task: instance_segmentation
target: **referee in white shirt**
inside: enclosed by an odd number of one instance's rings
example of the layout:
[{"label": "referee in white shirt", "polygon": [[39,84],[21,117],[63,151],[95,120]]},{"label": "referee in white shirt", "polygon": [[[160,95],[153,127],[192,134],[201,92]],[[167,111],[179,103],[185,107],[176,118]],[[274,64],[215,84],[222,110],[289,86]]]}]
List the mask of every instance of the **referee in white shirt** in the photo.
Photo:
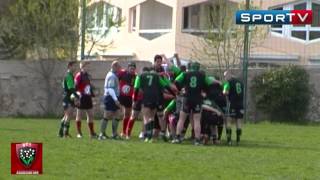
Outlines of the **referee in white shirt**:
[{"label": "referee in white shirt", "polygon": [[119,86],[119,82],[118,78],[116,74],[121,68],[120,64],[116,61],[115,61],[113,62],[112,62],[110,71],[107,74],[105,79],[104,90],[104,113],[103,118],[101,121],[99,140],[103,140],[107,138],[106,132],[107,126],[109,120],[112,120],[112,138],[115,139],[119,137],[117,132],[118,126],[120,120],[119,115],[120,104],[118,98],[120,93]]}]

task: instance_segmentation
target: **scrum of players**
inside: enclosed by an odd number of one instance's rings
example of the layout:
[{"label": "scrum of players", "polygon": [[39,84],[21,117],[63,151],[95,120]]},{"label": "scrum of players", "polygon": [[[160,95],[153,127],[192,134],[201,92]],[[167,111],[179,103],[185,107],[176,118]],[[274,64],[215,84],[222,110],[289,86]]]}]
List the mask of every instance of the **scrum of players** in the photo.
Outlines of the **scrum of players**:
[{"label": "scrum of players", "polygon": [[[221,144],[223,129],[225,129],[227,146],[234,144],[232,140],[232,122],[235,121],[236,127],[236,137],[235,144],[239,145],[242,132],[241,123],[243,116],[243,85],[241,81],[232,75],[230,71],[224,71],[224,79],[219,80],[212,76],[207,75],[201,68],[199,62],[190,62],[186,66],[182,65],[177,54],[175,54],[176,64],[167,59],[165,55],[155,55],[153,66],[147,67],[143,67],[142,72],[136,72],[136,64],[133,62],[129,62],[126,68],[122,68],[119,62],[115,61],[111,64],[110,70],[106,75],[104,86],[104,94],[103,99],[104,111],[97,134],[94,129],[93,99],[95,96],[88,72],[89,63],[85,62],[80,62],[80,71],[76,73],[76,62],[69,62],[67,72],[63,82],[63,87],[64,91],[63,98],[64,115],[61,121],[58,134],[59,137],[71,137],[69,133],[70,121],[74,108],[76,108],[76,124],[77,138],[82,138],[81,123],[81,119],[84,114],[86,115],[90,138],[97,138],[98,140],[115,139],[123,139],[130,140],[134,124],[141,114],[143,123],[138,137],[147,143],[151,143],[156,140],[161,140],[175,144],[179,144],[190,139],[195,145]],[[106,132],[109,123],[112,128],[112,132],[108,136]],[[122,129],[117,128],[122,120]],[[186,137],[188,130],[190,131],[190,137]]]}]

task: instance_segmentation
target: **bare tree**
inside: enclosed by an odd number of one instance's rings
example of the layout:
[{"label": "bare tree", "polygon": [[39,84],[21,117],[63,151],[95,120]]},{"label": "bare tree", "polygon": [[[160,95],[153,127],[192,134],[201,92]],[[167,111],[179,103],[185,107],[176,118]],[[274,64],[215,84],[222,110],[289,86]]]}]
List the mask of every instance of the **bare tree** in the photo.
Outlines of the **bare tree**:
[{"label": "bare tree", "polygon": [[123,24],[124,20],[121,16],[121,9],[111,5],[102,0],[93,4],[88,7],[87,17],[86,38],[86,42],[89,46],[87,53],[87,56],[90,56],[94,48],[95,48],[101,51],[104,51],[113,45],[113,40],[108,41],[110,42],[105,42],[106,38],[114,31],[118,31],[118,29]]},{"label": "bare tree", "polygon": [[[209,67],[213,67],[218,68],[220,79],[222,76],[223,71],[232,68],[239,66],[242,52],[243,51],[244,31],[244,26],[236,25],[234,15],[236,11],[243,8],[245,4],[232,2],[224,0],[211,0],[206,7],[206,33],[204,33],[202,37],[199,38],[199,42],[200,46],[193,46],[193,55],[195,59],[200,60]],[[250,41],[251,45],[260,43],[264,38],[267,32],[266,28],[255,26],[250,27],[251,32]]]},{"label": "bare tree", "polygon": [[[36,102],[38,103],[39,110],[45,115],[53,115],[57,114],[57,113],[60,108],[59,103],[61,103],[62,97],[61,92],[62,94],[61,85],[61,77],[56,73],[59,72],[59,67],[60,69],[59,63],[63,63],[58,61],[54,59],[43,59],[39,61],[35,61],[34,63],[27,62],[23,62],[26,71],[35,75],[39,82],[35,85],[44,93],[44,96],[39,95],[41,96],[34,97]],[[33,81],[36,79],[31,79],[31,81]],[[30,82],[30,84],[34,83],[34,82]]]}]

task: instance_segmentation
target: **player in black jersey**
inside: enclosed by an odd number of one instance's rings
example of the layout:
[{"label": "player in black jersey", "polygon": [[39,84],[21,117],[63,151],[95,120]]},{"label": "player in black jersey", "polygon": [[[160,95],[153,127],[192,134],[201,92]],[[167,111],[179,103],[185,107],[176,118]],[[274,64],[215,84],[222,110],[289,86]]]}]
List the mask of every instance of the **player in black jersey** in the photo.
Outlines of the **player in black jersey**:
[{"label": "player in black jersey", "polygon": [[201,116],[202,96],[202,92],[206,86],[212,83],[208,77],[204,73],[200,71],[200,63],[192,63],[188,71],[184,73],[182,73],[176,78],[175,83],[180,89],[183,88],[185,89],[185,92],[182,105],[182,109],[180,112],[179,119],[177,127],[177,136],[173,143],[181,143],[181,134],[183,127],[185,121],[188,114],[192,113],[192,118],[194,122],[195,140],[195,146],[200,144],[201,129],[200,120]]},{"label": "player in black jersey", "polygon": [[227,71],[224,74],[224,76],[226,81],[224,84],[223,89],[223,93],[227,98],[227,104],[228,102],[227,109],[226,127],[227,141],[230,146],[232,144],[231,139],[232,132],[231,127],[231,121],[232,119],[236,121],[236,129],[237,127],[236,134],[236,141],[238,145],[240,141],[240,137],[242,133],[241,124],[241,120],[242,122],[244,112],[243,109],[243,92],[244,88],[243,87],[243,83],[238,79],[232,76],[231,72]]}]

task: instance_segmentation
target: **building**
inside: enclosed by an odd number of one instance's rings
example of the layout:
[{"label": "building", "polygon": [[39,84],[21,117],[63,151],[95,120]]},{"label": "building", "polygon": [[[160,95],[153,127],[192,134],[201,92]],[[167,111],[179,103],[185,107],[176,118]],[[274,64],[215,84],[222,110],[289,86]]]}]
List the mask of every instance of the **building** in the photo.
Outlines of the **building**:
[{"label": "building", "polygon": [[[206,33],[205,24],[208,11],[212,10],[208,0],[103,0],[91,0],[88,4],[90,17],[96,20],[90,26],[89,30],[99,41],[99,45],[92,48],[90,56],[98,55],[101,59],[118,58],[122,59],[151,60],[155,54],[165,54],[171,57],[175,52],[185,59],[193,59],[193,50],[194,46],[202,46],[198,42],[201,34]],[[289,10],[300,9],[313,9],[313,24],[304,26],[280,25],[266,26],[268,33],[264,40],[258,45],[251,47],[250,58],[250,65],[267,65],[296,64],[311,65],[320,63],[320,53],[318,49],[320,48],[320,0],[251,0],[254,5],[261,9]],[[112,12],[113,18],[124,19],[121,27],[109,30],[107,18],[98,14],[103,14],[103,12]],[[244,2],[241,0],[229,0],[230,4],[238,4]],[[107,37],[99,38],[106,30],[111,31]],[[86,52],[90,50],[90,45],[86,44]]]}]

